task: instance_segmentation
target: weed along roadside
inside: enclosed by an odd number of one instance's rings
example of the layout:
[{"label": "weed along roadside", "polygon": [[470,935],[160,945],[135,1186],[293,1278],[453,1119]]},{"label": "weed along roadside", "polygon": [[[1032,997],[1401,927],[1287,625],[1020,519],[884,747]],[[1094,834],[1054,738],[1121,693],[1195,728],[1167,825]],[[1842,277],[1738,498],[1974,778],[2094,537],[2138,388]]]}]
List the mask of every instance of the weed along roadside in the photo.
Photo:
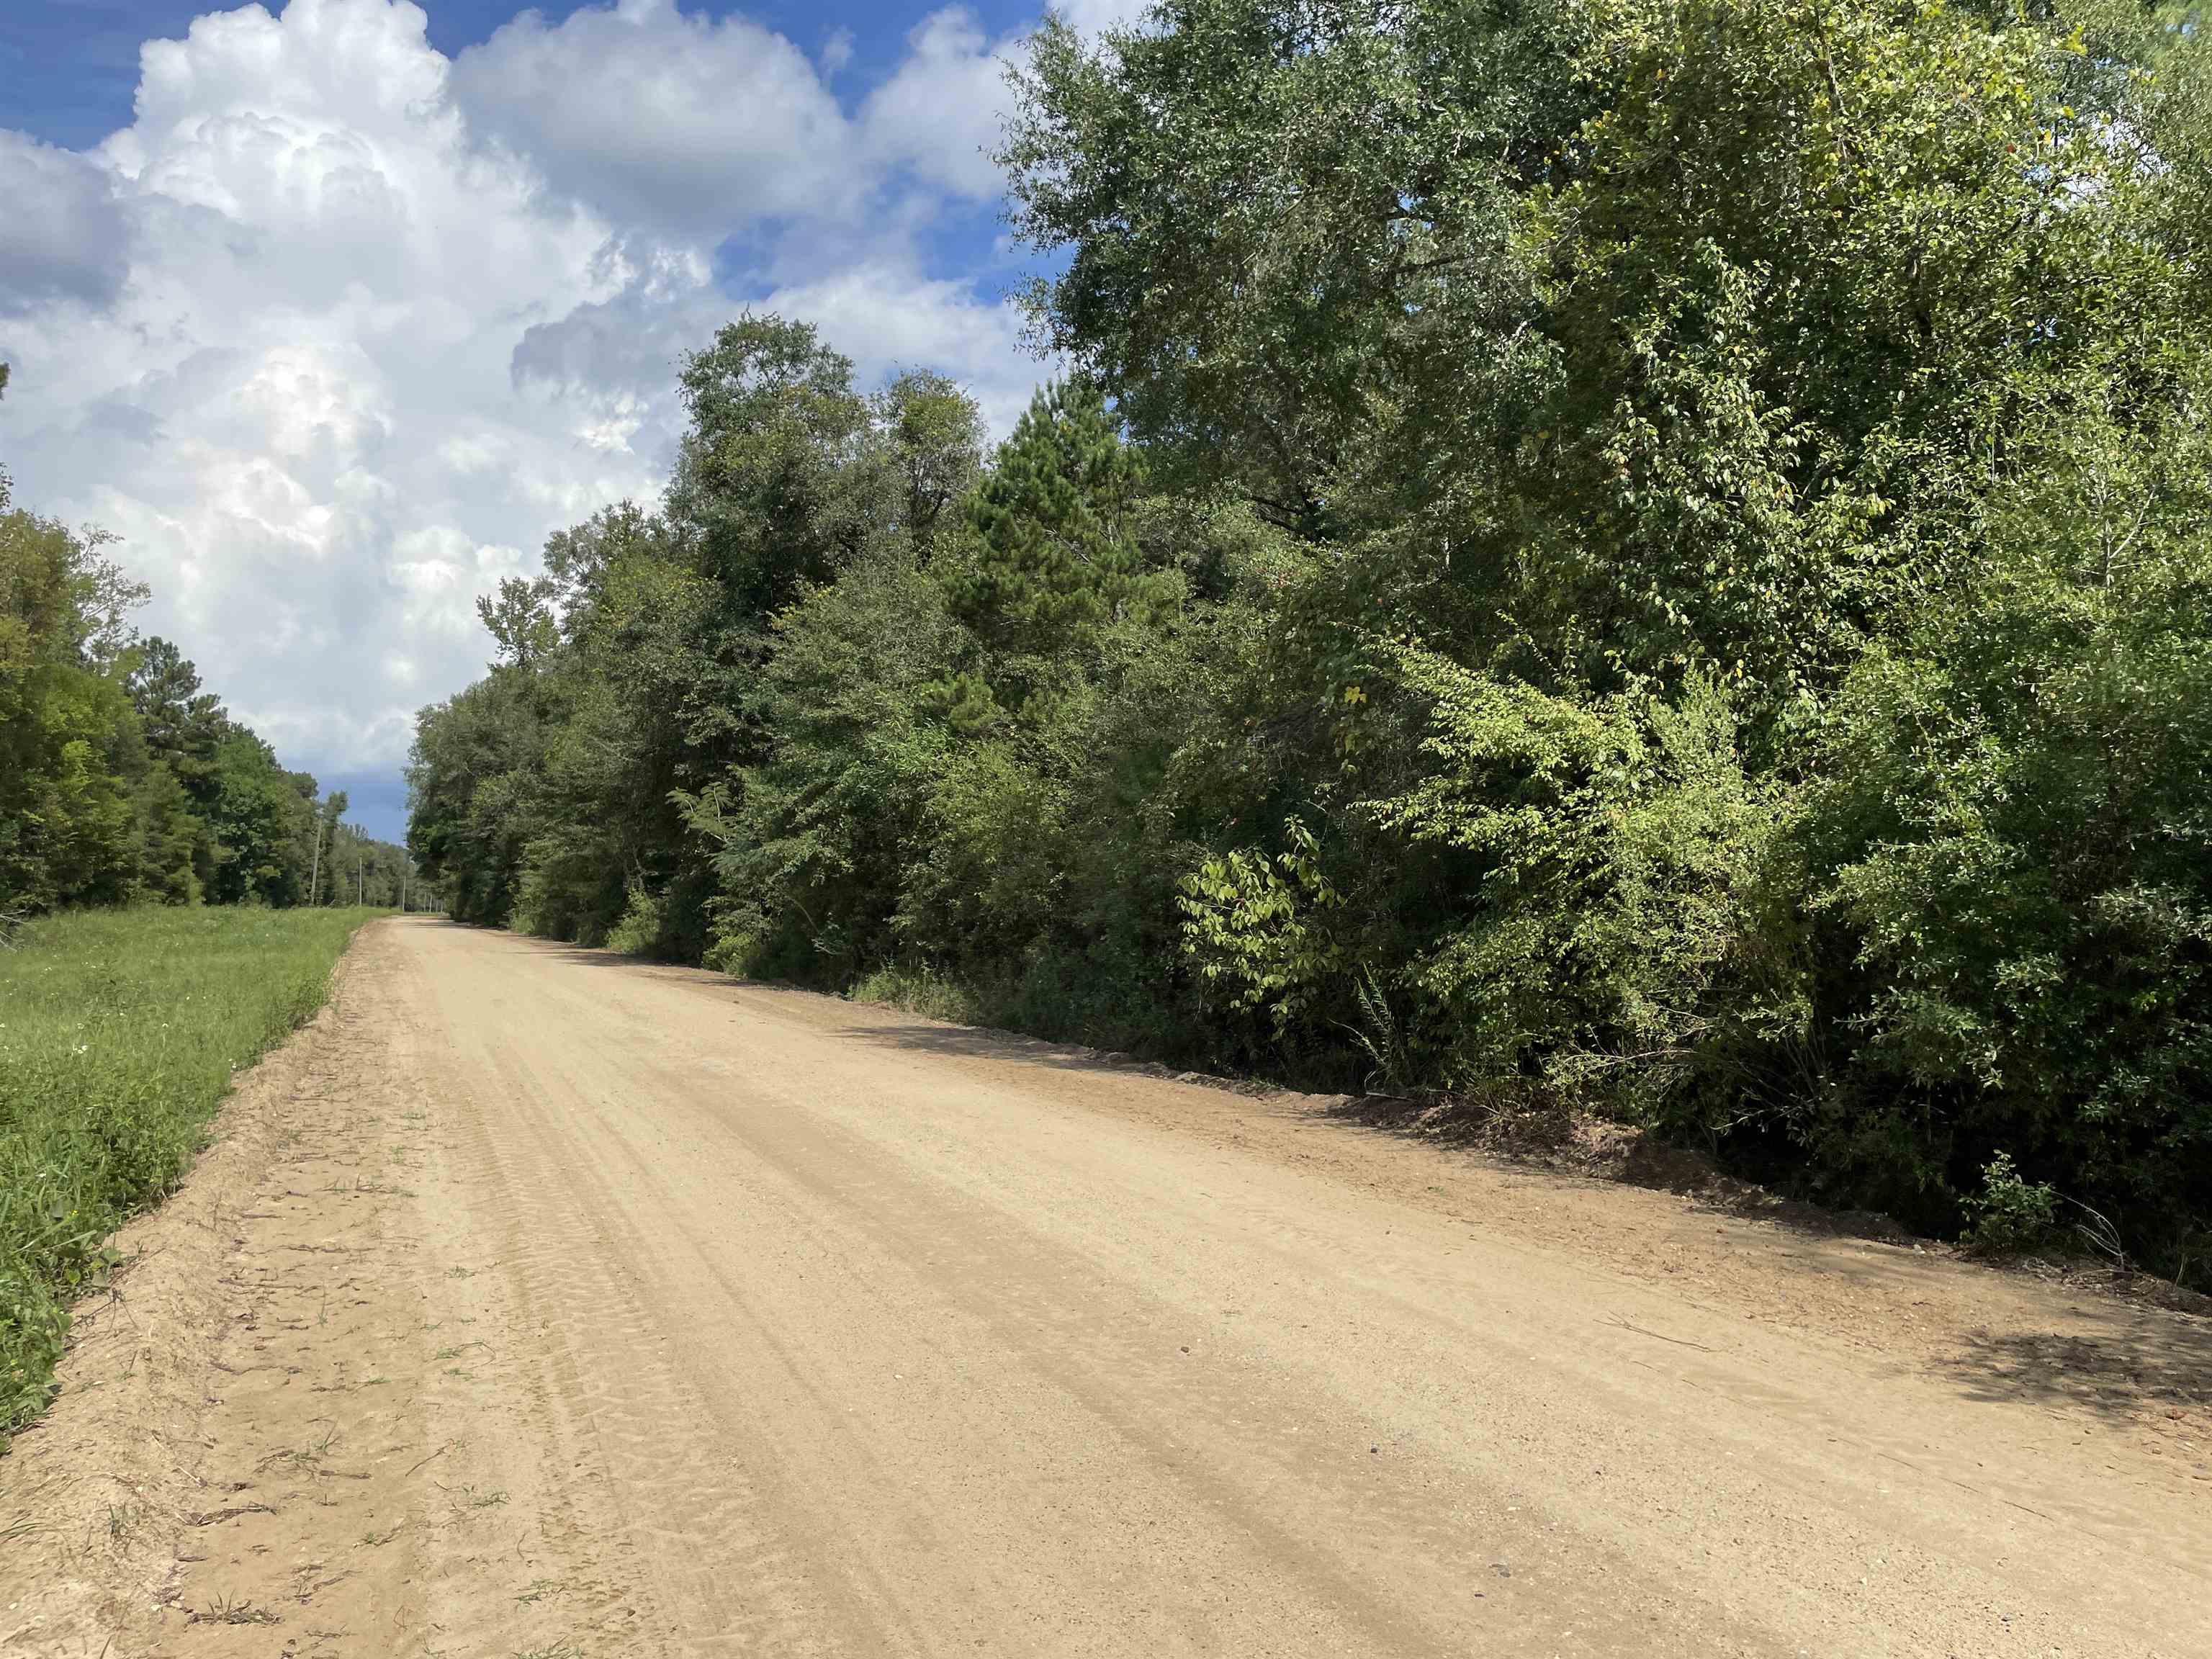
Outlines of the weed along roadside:
[{"label": "weed along roadside", "polygon": [[233,907],[67,913],[29,923],[0,956],[0,1446],[44,1409],[70,1322],[70,1302],[101,1284],[118,1261],[108,1237],[127,1216],[164,1196],[185,1171],[236,1069],[249,1065],[323,1006],[336,961],[372,909],[276,909]]}]

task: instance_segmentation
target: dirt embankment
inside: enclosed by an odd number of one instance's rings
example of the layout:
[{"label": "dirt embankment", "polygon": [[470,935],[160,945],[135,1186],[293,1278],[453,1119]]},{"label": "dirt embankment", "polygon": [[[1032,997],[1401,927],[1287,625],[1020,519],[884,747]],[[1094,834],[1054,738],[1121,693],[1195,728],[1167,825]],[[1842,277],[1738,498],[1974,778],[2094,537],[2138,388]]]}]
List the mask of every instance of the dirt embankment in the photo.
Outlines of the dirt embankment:
[{"label": "dirt embankment", "polygon": [[117,1296],[88,1310],[54,1413],[0,1465],[0,1654],[2190,1654],[2212,1651],[2212,1333],[2197,1318],[1655,1192],[1504,1167],[1363,1123],[1329,1102],[1191,1088],[1079,1053],[419,921],[364,933],[332,1007],[234,1097],[220,1142],[170,1207],[133,1225]]}]

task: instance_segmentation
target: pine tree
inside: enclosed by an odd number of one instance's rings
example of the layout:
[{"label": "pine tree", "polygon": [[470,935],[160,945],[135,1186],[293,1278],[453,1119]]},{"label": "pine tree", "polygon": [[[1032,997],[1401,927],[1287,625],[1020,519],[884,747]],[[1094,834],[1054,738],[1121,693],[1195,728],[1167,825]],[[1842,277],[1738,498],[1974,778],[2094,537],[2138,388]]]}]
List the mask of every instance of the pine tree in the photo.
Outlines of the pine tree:
[{"label": "pine tree", "polygon": [[1153,586],[1129,527],[1129,508],[1142,486],[1141,469],[1095,391],[1056,384],[1040,390],[970,501],[967,517],[975,541],[971,557],[947,578],[955,611],[997,650],[1042,654],[1064,651],[1097,627],[1153,602]]}]

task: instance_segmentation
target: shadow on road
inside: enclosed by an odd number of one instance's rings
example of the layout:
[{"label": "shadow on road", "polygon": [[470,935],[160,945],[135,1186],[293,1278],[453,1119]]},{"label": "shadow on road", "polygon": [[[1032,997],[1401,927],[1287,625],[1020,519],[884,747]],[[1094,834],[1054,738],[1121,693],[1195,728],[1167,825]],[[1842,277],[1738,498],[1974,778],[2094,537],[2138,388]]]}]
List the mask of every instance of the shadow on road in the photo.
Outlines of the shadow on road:
[{"label": "shadow on road", "polygon": [[1188,1083],[1252,1096],[1278,1093],[1274,1085],[1236,1081],[1176,1069],[1121,1053],[1093,1049],[1079,1044],[1056,1042],[996,1028],[957,1026],[915,1018],[916,1022],[859,1025],[842,1029],[841,1035],[879,1047],[958,1057],[1025,1061],[1072,1071],[1130,1073]]},{"label": "shadow on road", "polygon": [[2094,1335],[2039,1332],[2003,1334],[1973,1333],[1943,1367],[1967,1398],[1981,1401],[2040,1403],[2069,1402],[2116,1419],[2133,1419],[2146,1411],[2200,1418],[2212,1411],[2212,1322],[2194,1316],[2115,1310],[2109,1334]]}]

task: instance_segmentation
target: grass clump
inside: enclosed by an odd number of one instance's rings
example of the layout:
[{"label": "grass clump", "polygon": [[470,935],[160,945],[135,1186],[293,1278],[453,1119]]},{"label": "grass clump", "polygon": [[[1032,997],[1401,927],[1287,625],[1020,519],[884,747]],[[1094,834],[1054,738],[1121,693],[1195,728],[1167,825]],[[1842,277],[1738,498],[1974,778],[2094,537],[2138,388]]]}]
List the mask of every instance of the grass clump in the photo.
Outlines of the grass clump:
[{"label": "grass clump", "polygon": [[932,969],[891,963],[865,974],[847,993],[851,1000],[884,1006],[952,1023],[984,1024],[988,1015],[984,1001],[969,988]]},{"label": "grass clump", "polygon": [[183,1172],[236,1067],[249,1063],[314,1013],[326,998],[331,968],[353,932],[374,910],[240,908],[151,908],[64,914],[28,924],[0,955],[0,1445],[46,1406],[75,1296],[101,1279],[117,1258],[106,1240],[125,1218],[164,1196]]}]

